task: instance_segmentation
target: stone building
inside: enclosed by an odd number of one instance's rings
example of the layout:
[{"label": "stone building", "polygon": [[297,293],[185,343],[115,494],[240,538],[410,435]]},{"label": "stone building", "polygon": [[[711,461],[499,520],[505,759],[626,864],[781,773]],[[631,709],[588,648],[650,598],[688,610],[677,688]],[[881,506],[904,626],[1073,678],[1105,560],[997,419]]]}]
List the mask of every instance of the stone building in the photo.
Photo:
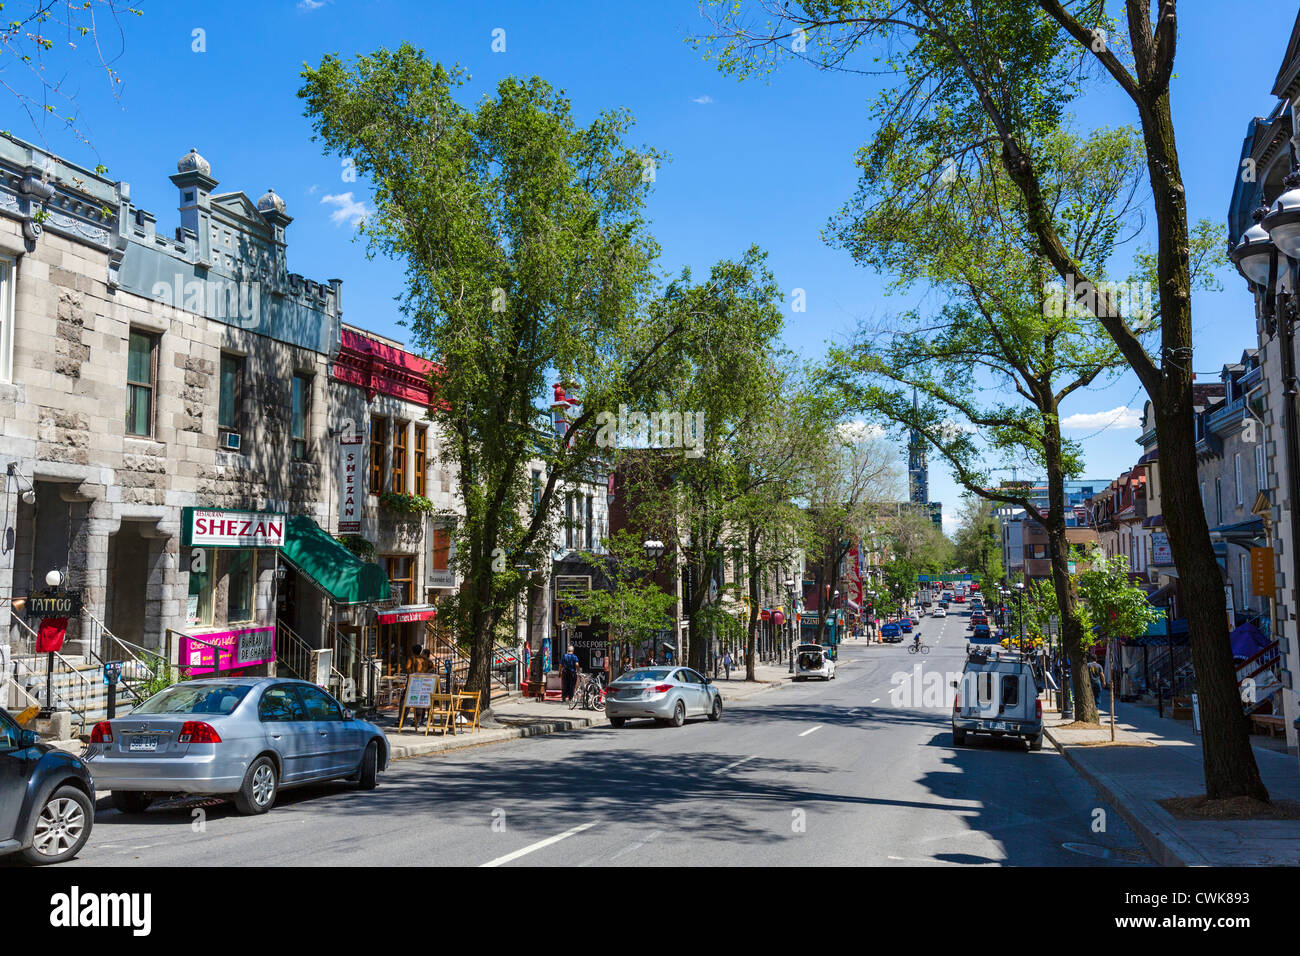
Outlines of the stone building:
[{"label": "stone building", "polygon": [[[277,571],[294,533],[281,527],[282,541],[197,534],[195,508],[292,515],[314,524],[329,520],[327,405],[330,362],[340,337],[340,281],[316,282],[289,271],[286,258],[287,215],[283,200],[270,190],[255,202],[239,191],[218,193],[210,165],[191,149],[170,178],[178,191],[179,224],[172,237],[157,232],[155,216],[131,203],[130,188],[12,137],[0,135],[0,454],[7,471],[0,594],[15,599],[42,585],[47,571],[58,569],[83,596],[85,615],[69,622],[67,650],[76,655],[122,654],[124,647],[173,650],[189,636],[225,635],[219,643],[233,656],[242,637],[274,627]],[[2,632],[20,647],[31,634],[7,603],[0,607]],[[124,644],[106,649],[105,627]]]}]

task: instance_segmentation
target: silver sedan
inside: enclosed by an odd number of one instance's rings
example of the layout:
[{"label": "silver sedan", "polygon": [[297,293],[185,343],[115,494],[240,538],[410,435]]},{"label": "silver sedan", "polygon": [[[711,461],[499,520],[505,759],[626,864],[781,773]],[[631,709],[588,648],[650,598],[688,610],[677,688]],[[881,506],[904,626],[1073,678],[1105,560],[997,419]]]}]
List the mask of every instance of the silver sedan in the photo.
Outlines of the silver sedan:
[{"label": "silver sedan", "polygon": [[646,667],[632,670],[622,675],[609,686],[605,701],[605,712],[614,727],[622,727],[628,718],[652,718],[662,724],[681,727],[690,716],[705,716],[714,721],[720,719],[722,712],[722,695],[709,679],[686,667]]},{"label": "silver sedan", "polygon": [[100,722],[94,727],[86,759],[99,788],[111,790],[113,804],[120,812],[142,813],[155,797],[176,794],[212,794],[231,797],[240,813],[257,814],[270,810],[280,789],[337,778],[356,780],[364,790],[377,786],[377,773],[387,767],[390,749],[380,728],[356,718],[318,685],[281,678],[217,678],[183,682],[168,687],[146,700],[128,716]]}]

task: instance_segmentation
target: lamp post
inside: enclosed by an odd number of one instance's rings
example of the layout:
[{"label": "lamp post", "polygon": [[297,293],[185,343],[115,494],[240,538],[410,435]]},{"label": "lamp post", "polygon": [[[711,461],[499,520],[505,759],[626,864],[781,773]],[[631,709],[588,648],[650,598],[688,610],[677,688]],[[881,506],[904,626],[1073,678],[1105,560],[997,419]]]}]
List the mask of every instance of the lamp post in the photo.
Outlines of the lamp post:
[{"label": "lamp post", "polygon": [[790,605],[789,623],[790,631],[788,662],[788,673],[794,673],[794,664],[795,628],[799,626],[797,610],[795,603],[794,593],[795,583],[794,579],[788,579],[784,582]]},{"label": "lamp post", "polygon": [[[514,613],[514,632],[515,640],[519,641],[519,630],[520,600],[522,595],[526,593],[529,586],[532,568],[526,564],[516,564],[513,568],[525,578],[524,586],[521,592],[516,594]],[[522,689],[522,684],[525,676],[522,672],[522,656],[517,650],[516,655],[516,689]],[[531,654],[531,647],[529,641],[529,621],[525,620],[525,635],[524,644],[528,646],[529,653]],[[527,675],[530,680],[531,675]]]},{"label": "lamp post", "polygon": [[[651,569],[646,573],[648,577],[653,574],[658,561],[665,553],[666,547],[662,541],[657,539],[648,539],[643,542],[643,549],[649,562],[651,562]],[[676,643],[674,652],[676,657],[675,664],[681,665],[681,651],[680,644]],[[658,642],[658,631],[656,631],[653,640]],[[612,660],[611,662],[611,681],[613,678]]]}]

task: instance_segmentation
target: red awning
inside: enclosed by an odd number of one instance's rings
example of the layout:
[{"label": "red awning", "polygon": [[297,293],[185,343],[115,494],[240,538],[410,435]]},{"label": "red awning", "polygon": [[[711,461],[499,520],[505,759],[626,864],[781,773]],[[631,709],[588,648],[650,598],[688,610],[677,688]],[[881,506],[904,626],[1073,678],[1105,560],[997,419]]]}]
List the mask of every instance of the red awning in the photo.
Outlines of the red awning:
[{"label": "red awning", "polygon": [[384,624],[390,624],[414,622],[430,620],[436,617],[437,610],[434,605],[407,605],[378,612],[378,622]]}]

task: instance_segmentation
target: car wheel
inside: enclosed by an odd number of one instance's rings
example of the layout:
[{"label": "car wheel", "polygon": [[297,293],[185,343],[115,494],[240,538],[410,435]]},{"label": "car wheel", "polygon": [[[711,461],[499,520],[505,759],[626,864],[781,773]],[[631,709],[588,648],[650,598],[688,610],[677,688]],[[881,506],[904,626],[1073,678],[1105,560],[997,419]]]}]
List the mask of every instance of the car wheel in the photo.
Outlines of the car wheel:
[{"label": "car wheel", "polygon": [[1029,749],[1032,751],[1041,751],[1043,744],[1043,734],[1038,735],[1029,739]]},{"label": "car wheel", "polygon": [[952,732],[954,745],[959,746],[965,745],[966,741],[966,732],[963,730],[954,729]]},{"label": "car wheel", "polygon": [[675,705],[672,717],[670,721],[671,726],[679,728],[684,725],[686,718],[686,708],[684,701],[678,700]]},{"label": "car wheel", "polygon": [[234,802],[239,813],[246,815],[255,815],[265,813],[273,806],[278,791],[278,775],[273,761],[268,756],[261,756],[256,759],[249,768],[239,792],[234,795]]},{"label": "car wheel", "polygon": [[712,708],[708,716],[708,719],[715,722],[719,720],[722,714],[722,702],[720,698],[714,700]]},{"label": "car wheel", "polygon": [[620,717],[609,717],[609,722],[613,728],[622,728],[626,722],[626,718]]},{"label": "car wheel", "polygon": [[378,783],[378,743],[372,740],[367,746],[362,758],[359,777],[359,788],[363,790],[372,790],[376,788]]},{"label": "car wheel", "polygon": [[34,822],[28,846],[23,852],[24,860],[33,865],[56,864],[72,858],[84,847],[92,828],[94,810],[90,798],[75,786],[67,785],[57,789],[47,797]]},{"label": "car wheel", "polygon": [[113,790],[111,794],[111,802],[117,811],[124,814],[139,814],[144,813],[153,800],[152,796],[143,792]]}]

